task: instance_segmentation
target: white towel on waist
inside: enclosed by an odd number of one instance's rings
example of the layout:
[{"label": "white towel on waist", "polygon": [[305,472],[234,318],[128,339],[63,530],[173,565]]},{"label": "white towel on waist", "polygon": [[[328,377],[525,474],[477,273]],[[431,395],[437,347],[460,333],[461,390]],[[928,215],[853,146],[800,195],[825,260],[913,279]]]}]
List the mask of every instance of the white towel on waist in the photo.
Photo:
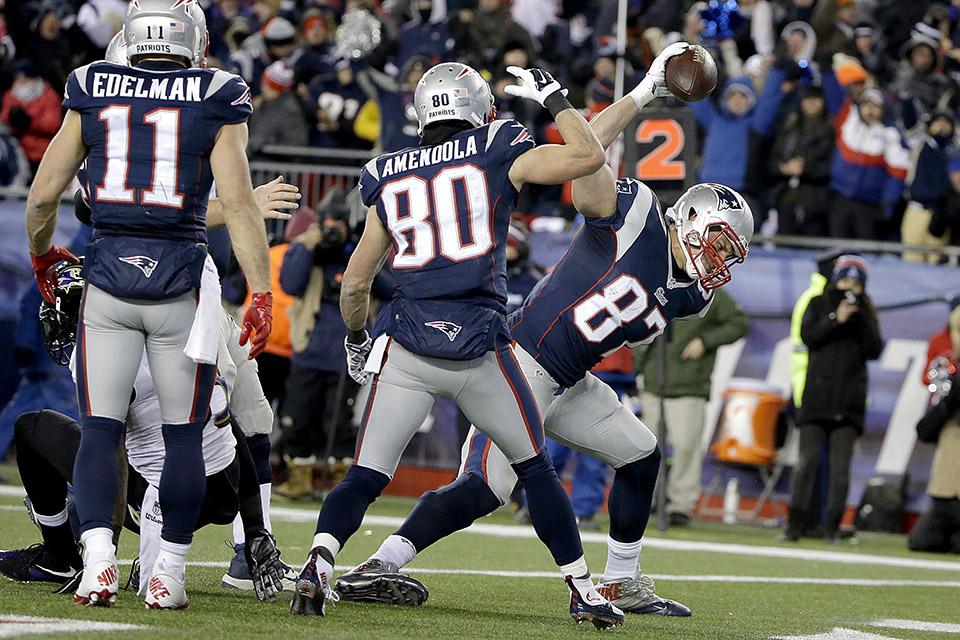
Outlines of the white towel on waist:
[{"label": "white towel on waist", "polygon": [[216,364],[219,344],[219,321],[221,306],[221,290],[218,273],[212,258],[208,255],[205,259],[199,293],[199,300],[195,314],[195,318],[184,350],[185,354],[198,364]]}]

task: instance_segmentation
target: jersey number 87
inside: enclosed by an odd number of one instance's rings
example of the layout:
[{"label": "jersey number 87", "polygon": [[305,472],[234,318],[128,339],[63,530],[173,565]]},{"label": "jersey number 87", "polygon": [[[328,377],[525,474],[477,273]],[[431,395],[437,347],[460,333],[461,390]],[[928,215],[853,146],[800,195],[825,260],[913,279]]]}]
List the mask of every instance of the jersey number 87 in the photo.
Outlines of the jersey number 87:
[{"label": "jersey number 87", "polygon": [[[439,254],[453,262],[460,262],[486,255],[493,246],[493,235],[486,174],[483,170],[471,164],[443,168],[429,181],[414,174],[387,183],[382,189],[381,200],[389,231],[398,249],[392,263],[394,268],[413,269],[425,266]],[[458,182],[462,184],[467,209],[466,216],[470,240],[465,241],[462,233],[457,199],[456,186]],[[401,208],[401,200],[406,200],[406,213]]]}]

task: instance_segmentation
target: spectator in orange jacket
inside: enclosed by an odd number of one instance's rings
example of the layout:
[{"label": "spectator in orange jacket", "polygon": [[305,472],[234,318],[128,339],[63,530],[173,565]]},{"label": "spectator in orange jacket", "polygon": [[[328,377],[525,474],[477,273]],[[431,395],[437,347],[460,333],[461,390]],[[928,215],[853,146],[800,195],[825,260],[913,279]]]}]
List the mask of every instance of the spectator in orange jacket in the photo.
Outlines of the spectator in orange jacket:
[{"label": "spectator in orange jacket", "polygon": [[40,77],[35,67],[29,63],[25,63],[18,69],[12,88],[4,95],[0,112],[0,117],[10,128],[19,141],[32,168],[35,171],[47,147],[61,125],[63,115],[59,96],[47,82]]}]

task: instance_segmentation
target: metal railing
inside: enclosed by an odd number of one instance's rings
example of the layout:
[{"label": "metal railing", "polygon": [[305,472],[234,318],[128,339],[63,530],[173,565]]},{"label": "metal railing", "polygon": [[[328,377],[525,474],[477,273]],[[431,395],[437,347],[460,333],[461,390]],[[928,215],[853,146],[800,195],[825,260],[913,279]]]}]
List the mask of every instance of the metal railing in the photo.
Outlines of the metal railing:
[{"label": "metal railing", "polygon": [[941,261],[952,267],[960,266],[960,247],[955,246],[937,247],[881,241],[788,235],[759,235],[753,237],[753,245],[761,244],[779,247],[788,247],[818,249],[828,249],[841,246],[850,251],[868,253],[890,253],[900,255],[911,252],[936,255],[940,257]]}]

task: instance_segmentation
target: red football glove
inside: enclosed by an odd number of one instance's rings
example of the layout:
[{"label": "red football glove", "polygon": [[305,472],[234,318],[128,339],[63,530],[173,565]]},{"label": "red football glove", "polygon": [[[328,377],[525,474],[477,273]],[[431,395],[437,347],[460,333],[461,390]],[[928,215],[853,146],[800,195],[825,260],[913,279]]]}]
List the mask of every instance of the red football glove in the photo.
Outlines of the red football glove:
[{"label": "red football glove", "polygon": [[52,267],[63,260],[73,264],[78,264],[80,260],[68,250],[62,247],[52,246],[50,250],[41,256],[37,256],[31,253],[31,257],[35,278],[42,296],[48,303],[55,304],[56,300],[54,292],[58,282],[56,271]]},{"label": "red football glove", "polygon": [[263,351],[267,344],[272,327],[272,292],[253,294],[251,303],[244,315],[242,323],[242,330],[239,342],[241,346],[245,345],[252,335],[251,346],[248,359],[253,359]]}]

